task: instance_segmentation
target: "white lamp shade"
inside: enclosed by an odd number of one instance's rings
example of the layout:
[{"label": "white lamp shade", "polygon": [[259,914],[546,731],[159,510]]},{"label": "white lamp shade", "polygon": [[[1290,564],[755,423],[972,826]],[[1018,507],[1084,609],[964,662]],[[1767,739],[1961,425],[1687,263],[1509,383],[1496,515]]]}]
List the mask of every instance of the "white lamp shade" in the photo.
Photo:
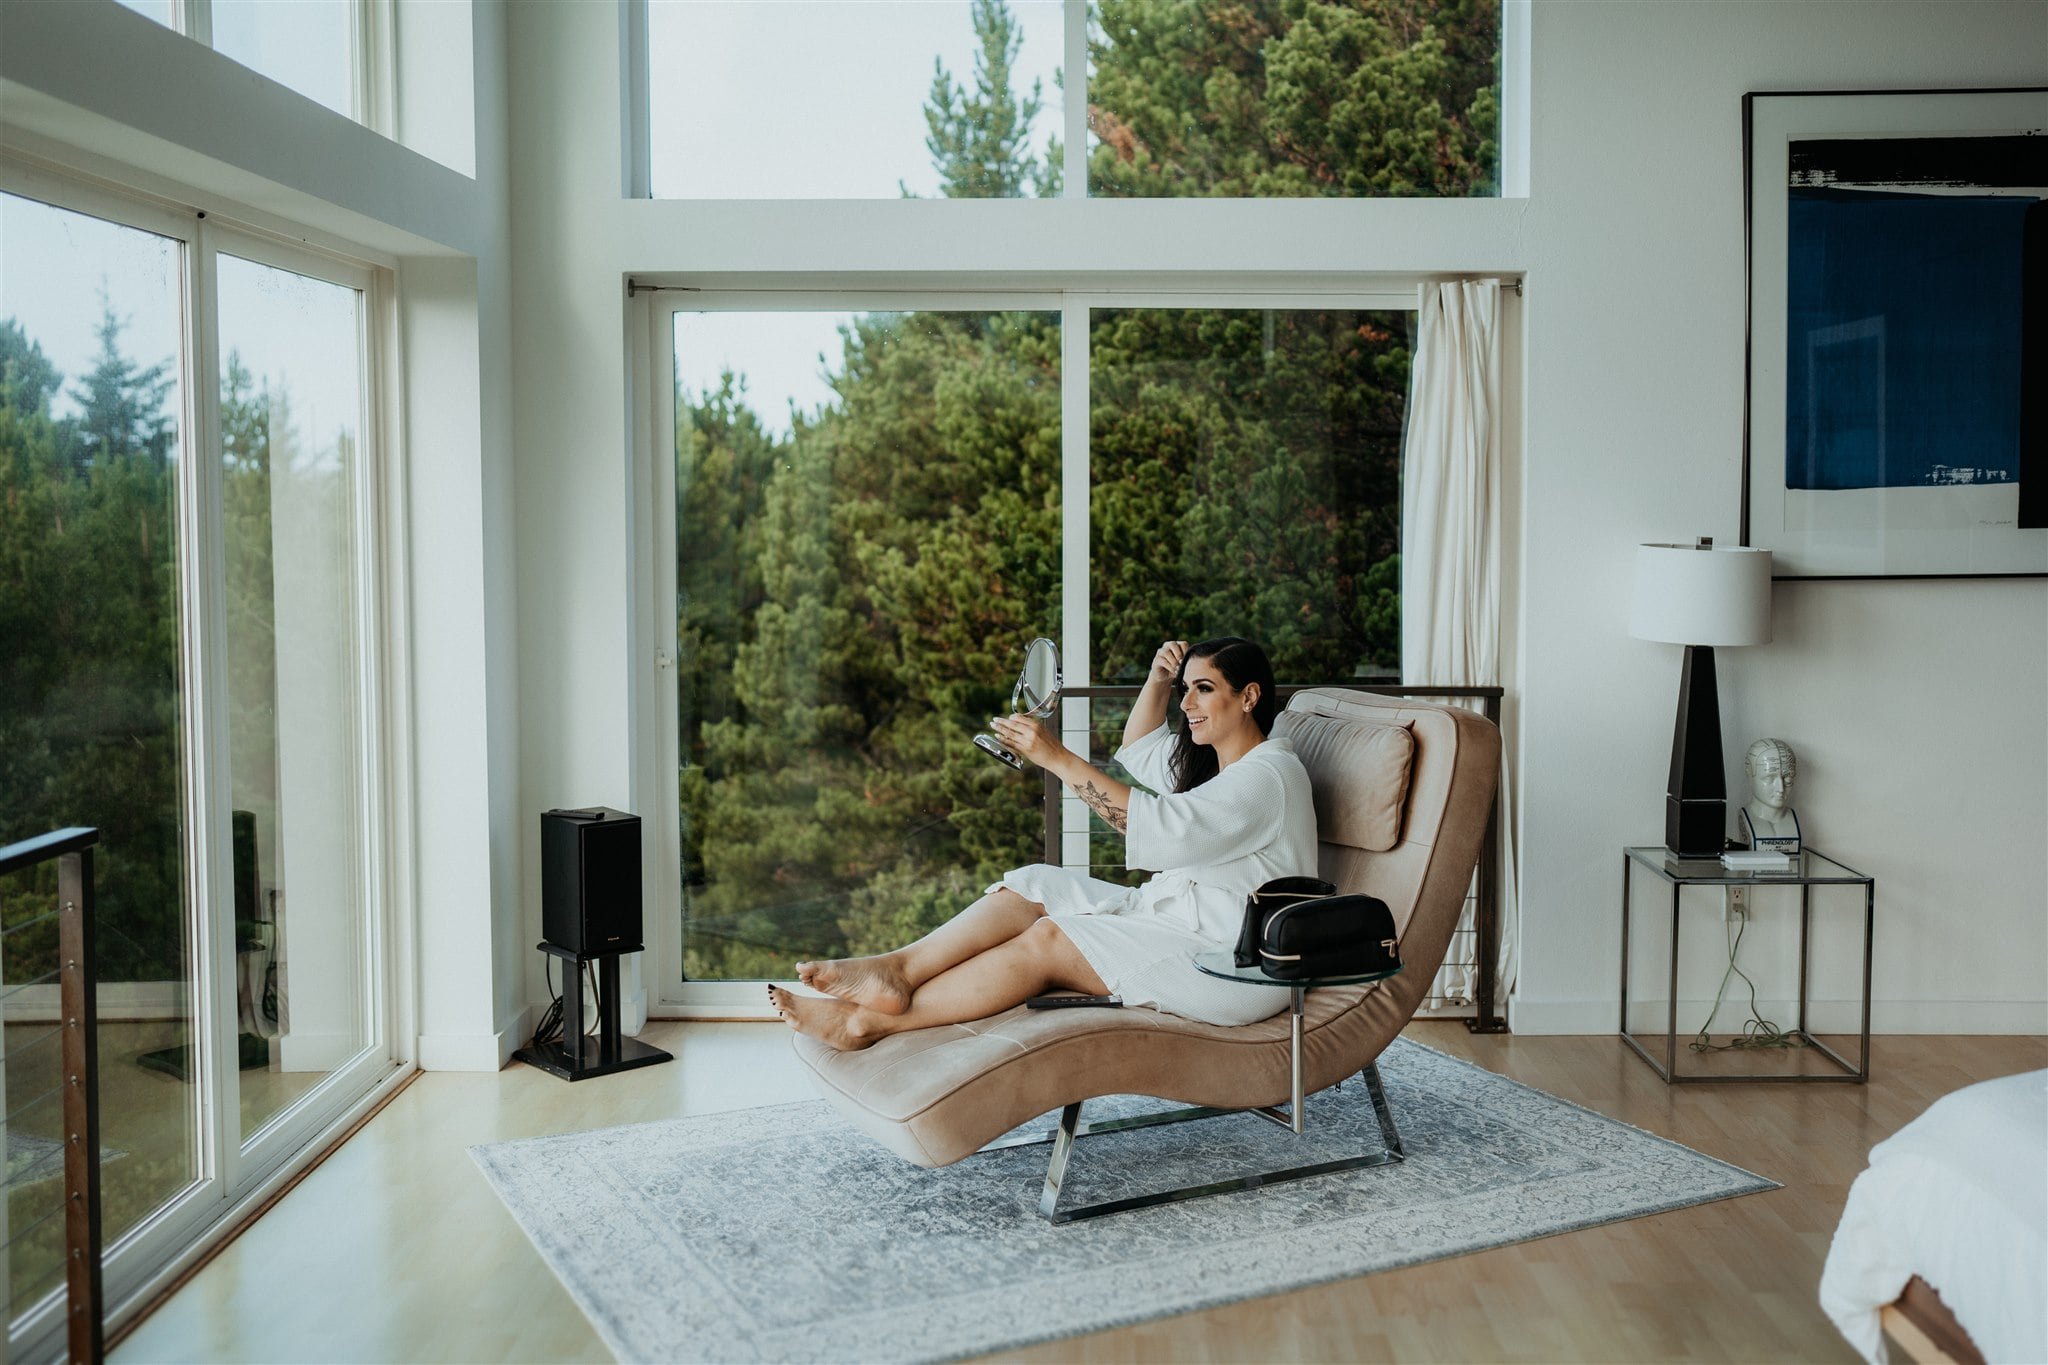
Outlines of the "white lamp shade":
[{"label": "white lamp shade", "polygon": [[1772,556],[1768,550],[1643,543],[1637,549],[1629,633],[1641,639],[1689,645],[1742,646],[1766,643],[1771,639],[1770,602]]}]

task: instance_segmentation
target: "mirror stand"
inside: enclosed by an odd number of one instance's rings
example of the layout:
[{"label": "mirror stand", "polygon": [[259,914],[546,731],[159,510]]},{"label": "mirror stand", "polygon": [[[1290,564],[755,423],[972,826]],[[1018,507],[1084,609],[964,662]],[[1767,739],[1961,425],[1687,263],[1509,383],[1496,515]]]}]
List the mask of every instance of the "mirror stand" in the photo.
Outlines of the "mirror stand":
[{"label": "mirror stand", "polygon": [[[1010,709],[1013,715],[1034,721],[1043,721],[1051,716],[1058,704],[1063,683],[1058,648],[1050,639],[1041,637],[1031,641],[1027,647],[1024,665],[1012,691]],[[1026,763],[992,734],[983,733],[973,736],[975,746],[1014,769],[1022,770]]]},{"label": "mirror stand", "polygon": [[1025,766],[1023,760],[1007,749],[992,735],[983,733],[973,736],[973,742],[976,746],[1014,769],[1022,770]]}]

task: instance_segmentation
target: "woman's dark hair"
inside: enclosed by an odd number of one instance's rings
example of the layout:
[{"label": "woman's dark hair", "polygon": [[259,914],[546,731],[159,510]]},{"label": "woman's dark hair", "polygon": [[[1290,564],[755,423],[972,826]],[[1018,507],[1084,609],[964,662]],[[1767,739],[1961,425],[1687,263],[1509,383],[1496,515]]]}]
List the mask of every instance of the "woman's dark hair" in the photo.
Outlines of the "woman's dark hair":
[{"label": "woman's dark hair", "polygon": [[[1275,679],[1270,661],[1260,645],[1239,637],[1221,637],[1196,644],[1188,649],[1175,685],[1176,694],[1184,690],[1187,662],[1198,658],[1206,660],[1236,692],[1256,683],[1260,692],[1250,715],[1263,737],[1270,734],[1279,709]],[[1174,746],[1168,762],[1175,792],[1184,792],[1201,785],[1218,774],[1219,764],[1213,747],[1194,744],[1184,723],[1174,726]]]}]

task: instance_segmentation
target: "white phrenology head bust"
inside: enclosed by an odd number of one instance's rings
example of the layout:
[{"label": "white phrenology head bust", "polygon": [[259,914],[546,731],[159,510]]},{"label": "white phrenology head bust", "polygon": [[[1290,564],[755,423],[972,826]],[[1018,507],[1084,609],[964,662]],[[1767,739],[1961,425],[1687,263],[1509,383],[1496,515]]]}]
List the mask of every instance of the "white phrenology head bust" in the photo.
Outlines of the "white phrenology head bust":
[{"label": "white phrenology head bust", "polygon": [[1796,772],[1796,761],[1792,749],[1784,741],[1774,738],[1760,738],[1748,747],[1745,759],[1745,770],[1752,784],[1753,806],[1773,812],[1782,811],[1789,803]]}]

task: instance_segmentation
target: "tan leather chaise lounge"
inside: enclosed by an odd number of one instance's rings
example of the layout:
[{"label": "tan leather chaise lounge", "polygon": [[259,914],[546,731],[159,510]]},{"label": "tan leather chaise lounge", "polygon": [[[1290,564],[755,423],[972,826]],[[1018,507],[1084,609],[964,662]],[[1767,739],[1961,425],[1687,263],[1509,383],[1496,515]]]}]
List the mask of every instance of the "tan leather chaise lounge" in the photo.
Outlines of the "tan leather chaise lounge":
[{"label": "tan leather chaise lounge", "polygon": [[[1281,1121],[1294,1088],[1288,1012],[1241,1028],[1208,1025],[1148,1008],[1031,1011],[1021,1006],[984,1020],[893,1035],[865,1051],[839,1052],[798,1034],[793,1046],[823,1094],[860,1129],[911,1163],[932,1168],[958,1161],[1040,1113],[1063,1109],[1058,1133],[1021,1140],[1055,1142],[1040,1211],[1060,1223],[1193,1194],[1171,1191],[1073,1210],[1057,1210],[1058,1192],[1073,1138],[1091,1131],[1078,1120],[1083,1102],[1116,1093],[1154,1096],[1198,1107],[1103,1124],[1094,1131],[1250,1109]],[[1242,1184],[1268,1183],[1280,1176],[1399,1160],[1401,1149],[1374,1062],[1418,1009],[1445,954],[1465,900],[1492,807],[1499,766],[1499,733],[1492,723],[1470,711],[1349,690],[1317,689],[1295,693],[1276,723],[1312,778],[1321,840],[1321,875],[1344,891],[1378,895],[1392,909],[1406,968],[1385,982],[1310,991],[1302,1020],[1302,1094],[1312,1094],[1362,1071],[1379,1117],[1385,1150],[1342,1163],[1247,1178]]]}]

